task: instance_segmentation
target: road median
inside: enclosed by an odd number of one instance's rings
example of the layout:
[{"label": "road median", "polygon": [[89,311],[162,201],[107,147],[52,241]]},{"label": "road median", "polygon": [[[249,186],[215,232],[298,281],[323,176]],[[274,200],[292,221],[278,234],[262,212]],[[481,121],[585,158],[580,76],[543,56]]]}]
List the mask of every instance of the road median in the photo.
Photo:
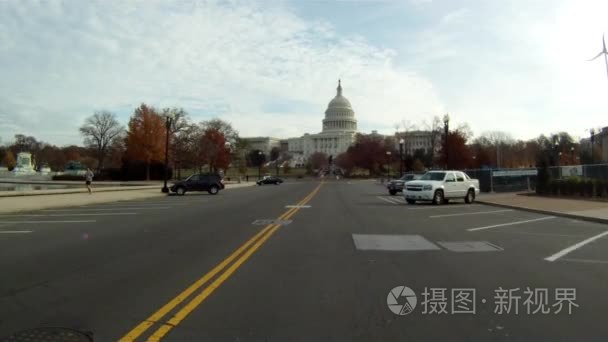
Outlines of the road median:
[{"label": "road median", "polygon": [[[158,185],[138,186],[106,187],[94,188],[94,192],[90,195],[85,188],[79,189],[68,189],[38,190],[17,192],[21,194],[0,194],[0,214],[64,207],[68,207],[124,201],[158,197],[164,197],[168,196],[160,191],[162,184]],[[256,184],[251,182],[249,183],[242,183],[226,184],[226,190],[250,186]]]}]

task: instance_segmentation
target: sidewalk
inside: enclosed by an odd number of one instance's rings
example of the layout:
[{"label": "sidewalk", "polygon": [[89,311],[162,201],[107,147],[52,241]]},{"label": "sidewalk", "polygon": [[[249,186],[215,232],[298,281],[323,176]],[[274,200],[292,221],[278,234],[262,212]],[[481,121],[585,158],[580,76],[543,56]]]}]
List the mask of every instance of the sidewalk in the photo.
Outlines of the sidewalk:
[{"label": "sidewalk", "polygon": [[487,194],[483,193],[477,196],[477,202],[485,204],[523,210],[545,214],[601,223],[608,223],[608,203],[585,200],[554,198],[514,193],[509,193]]},{"label": "sidewalk", "polygon": [[[168,196],[160,191],[161,186],[147,186],[145,187],[113,187],[94,189],[94,193],[90,195],[83,189],[38,190],[33,194],[27,195],[0,196],[0,214],[64,207],[68,207],[122,201],[159,197],[164,197]],[[256,185],[252,181],[250,183],[230,184],[226,184],[226,190]],[[69,190],[73,192],[65,192]]]}]

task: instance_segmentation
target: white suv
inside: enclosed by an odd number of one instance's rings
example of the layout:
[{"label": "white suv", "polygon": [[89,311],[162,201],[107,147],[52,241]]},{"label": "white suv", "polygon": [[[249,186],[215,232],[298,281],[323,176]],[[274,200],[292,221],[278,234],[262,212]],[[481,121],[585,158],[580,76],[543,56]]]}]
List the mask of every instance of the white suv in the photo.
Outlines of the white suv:
[{"label": "white suv", "polygon": [[403,193],[405,199],[409,204],[413,204],[417,201],[431,201],[435,204],[442,204],[451,199],[464,199],[466,203],[472,203],[479,192],[479,181],[476,179],[471,179],[467,174],[460,171],[455,171],[450,170],[446,171],[431,171],[426,173],[420,179],[406,183]]}]

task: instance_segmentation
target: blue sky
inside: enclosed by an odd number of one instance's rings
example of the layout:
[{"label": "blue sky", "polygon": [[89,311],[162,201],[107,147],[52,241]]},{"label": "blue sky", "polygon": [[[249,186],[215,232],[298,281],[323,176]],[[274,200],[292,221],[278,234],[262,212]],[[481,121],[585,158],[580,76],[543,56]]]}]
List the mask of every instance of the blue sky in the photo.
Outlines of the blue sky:
[{"label": "blue sky", "polygon": [[468,123],[476,135],[493,130],[503,130],[518,138],[530,138],[542,133],[567,131],[576,136],[585,136],[588,128],[608,125],[608,82],[603,61],[586,62],[601,50],[601,34],[608,31],[608,1],[514,0],[285,1],[232,2],[212,1],[0,1],[0,137],[5,144],[17,133],[29,134],[54,144],[82,143],[77,129],[87,116],[98,110],[115,111],[125,125],[134,107],[143,102],[159,107],[176,106],[185,108],[197,122],[215,116],[232,122],[242,135],[296,136],[319,131],[327,103],[334,95],[338,77],[343,80],[344,94],[353,105],[361,132],[375,130],[389,134],[404,123],[420,125],[448,111],[454,123]]}]

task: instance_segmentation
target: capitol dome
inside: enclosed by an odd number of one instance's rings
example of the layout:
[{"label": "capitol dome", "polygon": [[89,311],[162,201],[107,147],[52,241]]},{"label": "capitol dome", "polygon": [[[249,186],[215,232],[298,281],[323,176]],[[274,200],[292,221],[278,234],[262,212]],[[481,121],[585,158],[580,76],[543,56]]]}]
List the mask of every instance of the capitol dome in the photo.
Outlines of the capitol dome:
[{"label": "capitol dome", "polygon": [[329,102],[327,110],[325,112],[325,118],[323,121],[323,132],[336,131],[346,131],[353,132],[357,130],[357,122],[354,115],[354,112],[350,103],[342,94],[342,89],[340,79],[339,81],[337,91],[337,95]]}]

